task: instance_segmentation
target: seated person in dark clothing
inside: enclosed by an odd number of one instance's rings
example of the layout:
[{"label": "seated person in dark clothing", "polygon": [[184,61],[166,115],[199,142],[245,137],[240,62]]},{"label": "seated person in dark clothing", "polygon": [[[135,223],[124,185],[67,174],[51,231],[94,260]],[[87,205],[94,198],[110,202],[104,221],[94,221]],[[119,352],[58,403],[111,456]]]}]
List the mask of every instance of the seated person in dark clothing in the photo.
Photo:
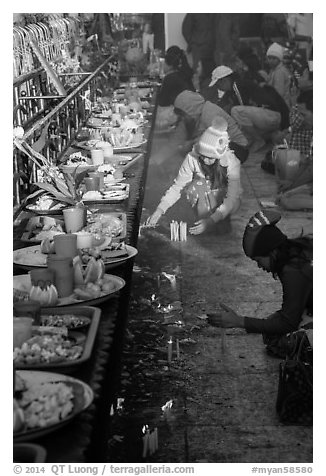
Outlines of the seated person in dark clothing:
[{"label": "seated person in dark clothing", "polygon": [[[253,81],[248,79],[237,79],[236,75],[229,67],[222,65],[215,69],[212,74],[212,79],[210,86],[211,91],[207,95],[208,90],[202,93],[206,100],[213,102],[230,114],[234,118],[249,141],[250,145],[256,142],[255,146],[257,150],[264,145],[266,136],[277,131],[286,129],[289,125],[289,110],[287,105],[283,99],[274,88],[267,86],[260,86]],[[216,93],[215,98],[207,99],[208,96],[213,94],[214,86]],[[222,97],[218,99],[217,92],[221,91],[224,93]]]},{"label": "seated person in dark clothing", "polygon": [[283,131],[289,127],[289,109],[283,98],[279,94],[273,87],[266,85],[262,86],[254,85],[248,92],[248,103],[243,105],[233,106],[231,110],[231,115],[236,121],[243,132],[246,136],[250,143],[252,152],[257,151],[264,145],[266,140],[273,140],[274,135],[278,135],[279,131]]},{"label": "seated person in dark clothing", "polygon": [[274,279],[279,279],[282,285],[283,299],[281,308],[265,318],[258,318],[242,316],[223,304],[221,313],[209,314],[209,322],[217,327],[234,328],[243,328],[249,333],[259,333],[263,335],[264,343],[268,345],[272,340],[279,339],[286,334],[294,331],[303,326],[308,327],[312,326],[312,307],[313,281],[312,260],[313,256],[312,243],[312,237],[299,237],[291,240],[275,225],[281,218],[279,212],[271,210],[261,210],[250,219],[245,229],[243,239],[243,248],[246,255],[257,263],[258,267],[273,275]]},{"label": "seated person in dark clothing", "polygon": [[246,80],[240,79],[237,73],[227,66],[222,65],[214,69],[209,87],[202,91],[201,92],[202,96],[207,100],[216,104],[230,114],[233,106],[240,105],[249,104],[250,90],[257,85],[251,80]]},{"label": "seated person in dark clothing", "polygon": [[158,95],[158,107],[156,119],[156,124],[162,128],[170,126],[176,123],[177,118],[173,111],[173,104],[176,98],[182,91],[187,90],[195,91],[195,90],[192,80],[193,72],[188,63],[185,53],[177,46],[172,46],[166,51],[165,58],[165,75],[160,89]]},{"label": "seated person in dark clothing", "polygon": [[239,72],[239,76],[243,79],[248,79],[253,81],[259,84],[266,81],[266,73],[262,70],[262,66],[257,54],[255,54],[252,48],[248,46],[243,46],[239,48],[237,54],[239,58],[243,63],[243,67],[241,72]]},{"label": "seated person in dark clothing", "polygon": [[167,51],[165,55],[165,74],[158,96],[158,102],[159,106],[171,106],[174,102],[178,94],[185,90],[195,91],[195,89],[192,80],[193,72],[188,63],[185,53],[177,46],[171,46]]}]

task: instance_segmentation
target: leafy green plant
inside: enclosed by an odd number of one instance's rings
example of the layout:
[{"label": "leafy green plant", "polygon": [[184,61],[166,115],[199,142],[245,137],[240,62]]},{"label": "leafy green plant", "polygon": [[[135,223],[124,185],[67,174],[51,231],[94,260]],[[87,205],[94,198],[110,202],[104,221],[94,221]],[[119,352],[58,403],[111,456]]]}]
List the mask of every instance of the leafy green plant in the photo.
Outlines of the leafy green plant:
[{"label": "leafy green plant", "polygon": [[45,193],[50,196],[56,201],[66,203],[70,205],[76,205],[82,202],[82,195],[81,184],[88,172],[87,168],[80,172],[78,171],[79,166],[78,165],[72,174],[63,172],[50,161],[41,154],[32,148],[23,138],[16,135],[14,138],[14,145],[28,156],[37,166],[43,173],[44,180],[33,184],[39,189],[27,197],[26,201]]}]

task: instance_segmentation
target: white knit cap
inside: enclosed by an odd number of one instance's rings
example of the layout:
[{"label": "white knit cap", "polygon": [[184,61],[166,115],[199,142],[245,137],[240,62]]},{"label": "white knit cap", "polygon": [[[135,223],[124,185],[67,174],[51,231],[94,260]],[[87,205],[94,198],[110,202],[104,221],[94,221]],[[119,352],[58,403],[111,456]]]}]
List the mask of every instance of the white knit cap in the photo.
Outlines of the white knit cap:
[{"label": "white knit cap", "polygon": [[214,119],[214,123],[202,134],[198,142],[197,149],[198,153],[206,157],[218,159],[221,158],[227,148],[229,142],[229,138],[227,130],[228,124],[226,120],[220,116]]},{"label": "white knit cap", "polygon": [[209,87],[213,86],[217,81],[232,74],[233,72],[233,70],[227,66],[221,65],[214,69],[212,73],[211,80]]},{"label": "white knit cap", "polygon": [[275,42],[267,49],[266,56],[272,56],[276,57],[281,61],[283,60],[284,48],[279,44]]}]

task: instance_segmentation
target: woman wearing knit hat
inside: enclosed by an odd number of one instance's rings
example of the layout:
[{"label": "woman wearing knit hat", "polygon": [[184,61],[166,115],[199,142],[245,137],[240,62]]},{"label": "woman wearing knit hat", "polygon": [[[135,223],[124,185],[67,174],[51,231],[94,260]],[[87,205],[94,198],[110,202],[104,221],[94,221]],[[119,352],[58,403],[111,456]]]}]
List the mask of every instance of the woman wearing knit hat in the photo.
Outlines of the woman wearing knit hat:
[{"label": "woman wearing knit hat", "polygon": [[223,311],[219,314],[209,314],[209,322],[218,327],[232,327],[245,328],[248,333],[262,333],[266,345],[270,344],[275,338],[280,339],[282,335],[295,331],[303,324],[303,318],[306,310],[312,316],[313,275],[312,268],[312,237],[301,237],[294,239],[289,239],[276,225],[282,216],[277,212],[272,210],[261,210],[250,219],[245,229],[243,237],[243,247],[245,254],[257,263],[258,267],[272,274],[275,279],[279,279],[282,285],[283,293],[283,300],[281,309],[264,318],[257,318],[241,316],[227,306],[221,304]]},{"label": "woman wearing knit hat", "polygon": [[291,83],[291,73],[286,67],[283,63],[284,48],[278,43],[273,43],[267,50],[266,55],[268,64],[270,69],[267,77],[266,84],[275,88],[276,90],[285,101],[289,108],[291,106],[291,97],[290,93]]},{"label": "woman wearing knit hat", "polygon": [[195,212],[196,221],[189,231],[195,235],[203,233],[206,229],[213,229],[214,225],[224,220],[237,210],[240,205],[241,186],[240,181],[240,162],[229,148],[229,139],[227,131],[227,122],[222,117],[218,117],[214,122],[202,135],[193,149],[186,157],[173,184],[164,195],[155,211],[147,220],[147,225],[154,226],[168,209],[178,201],[184,189],[187,197]]}]

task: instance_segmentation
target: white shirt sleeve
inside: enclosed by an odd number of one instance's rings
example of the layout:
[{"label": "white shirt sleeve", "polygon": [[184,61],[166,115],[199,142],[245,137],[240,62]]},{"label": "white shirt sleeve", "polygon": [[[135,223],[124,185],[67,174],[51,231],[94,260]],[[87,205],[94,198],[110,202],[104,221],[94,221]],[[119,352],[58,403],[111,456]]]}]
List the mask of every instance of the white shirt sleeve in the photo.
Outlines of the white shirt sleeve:
[{"label": "white shirt sleeve", "polygon": [[164,213],[173,205],[179,200],[182,191],[193,179],[194,172],[198,170],[198,164],[197,159],[195,159],[191,152],[188,153],[181,166],[172,186],[170,187],[162,198],[158,206]]}]

